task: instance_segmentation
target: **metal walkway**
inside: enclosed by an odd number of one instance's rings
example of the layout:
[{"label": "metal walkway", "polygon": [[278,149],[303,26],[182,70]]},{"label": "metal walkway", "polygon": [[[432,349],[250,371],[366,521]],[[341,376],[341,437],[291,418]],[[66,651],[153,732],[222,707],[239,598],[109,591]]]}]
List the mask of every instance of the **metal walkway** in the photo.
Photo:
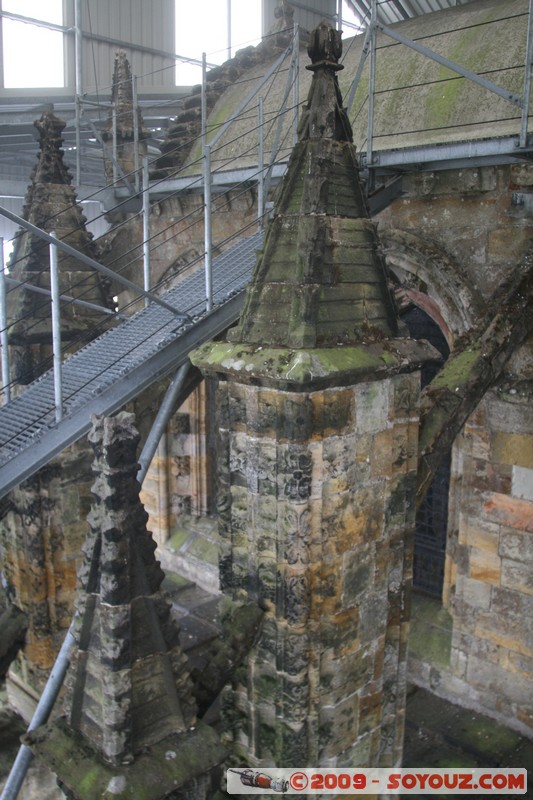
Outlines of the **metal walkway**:
[{"label": "metal walkway", "polygon": [[164,308],[152,304],[82,348],[63,363],[63,387],[64,395],[63,418],[58,424],[55,419],[54,380],[52,370],[28,386],[24,393],[0,409],[0,497],[4,496],[22,481],[33,474],[64,448],[89,431],[92,414],[111,414],[142,392],[157,380],[173,372],[186,361],[190,351],[223,331],[238,318],[244,298],[243,290],[250,278],[257,249],[261,247],[263,235],[261,231],[243,239],[213,262],[213,311],[205,313],[205,277],[202,269],[186,278],[162,297],[170,304],[186,312],[194,321],[185,324]]}]

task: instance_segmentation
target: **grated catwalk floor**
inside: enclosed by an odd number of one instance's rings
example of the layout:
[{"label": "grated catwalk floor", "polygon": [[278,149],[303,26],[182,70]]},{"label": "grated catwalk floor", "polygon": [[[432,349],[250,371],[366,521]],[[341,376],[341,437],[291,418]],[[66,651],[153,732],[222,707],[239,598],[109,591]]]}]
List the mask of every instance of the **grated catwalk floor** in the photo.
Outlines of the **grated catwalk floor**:
[{"label": "grated catwalk floor", "polygon": [[[261,231],[239,241],[236,245],[213,261],[213,312],[205,313],[206,291],[204,270],[197,271],[161,297],[179,312],[188,315],[189,320],[185,322],[170,311],[153,303],[116,327],[109,330],[64,361],[63,368],[63,418],[59,424],[55,423],[54,378],[52,369],[29,386],[24,393],[0,409],[0,492],[5,495],[7,486],[12,487],[18,476],[27,477],[37,460],[29,455],[39,441],[42,451],[39,464],[46,463],[46,447],[42,446],[47,433],[53,431],[54,435],[50,437],[50,457],[84,433],[80,426],[87,425],[99,397],[97,413],[111,413],[141,391],[155,376],[160,377],[178,368],[187,359],[187,352],[217,332],[217,314],[220,319],[219,327],[237,319],[238,312],[231,312],[230,301],[243,290],[250,278],[257,250],[261,245],[263,235]],[[167,352],[163,365],[161,353]],[[160,361],[154,367],[156,356]]]}]

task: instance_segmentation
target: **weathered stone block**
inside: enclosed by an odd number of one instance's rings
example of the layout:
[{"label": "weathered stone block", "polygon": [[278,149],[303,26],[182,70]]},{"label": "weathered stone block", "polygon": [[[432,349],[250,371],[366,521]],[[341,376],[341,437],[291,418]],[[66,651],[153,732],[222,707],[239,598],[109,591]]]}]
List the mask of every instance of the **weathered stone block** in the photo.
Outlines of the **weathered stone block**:
[{"label": "weathered stone block", "polygon": [[338,657],[356,652],[359,648],[359,610],[352,608],[322,620],[321,635],[321,644],[324,649],[332,648]]},{"label": "weathered stone block", "polygon": [[305,723],[298,725],[282,725],[282,736],[281,751],[278,756],[278,762],[280,767],[291,766],[298,764],[305,764],[309,763],[309,743],[307,735],[307,727]]},{"label": "weathered stone block", "polygon": [[516,465],[524,467],[533,468],[533,435],[517,434],[498,431],[492,435],[492,449],[493,459],[504,464]]},{"label": "weathered stone block", "polygon": [[458,575],[456,581],[456,588],[457,596],[462,598],[464,602],[475,608],[489,609],[491,600],[491,584],[478,579],[473,579],[462,575]]},{"label": "weathered stone block", "polygon": [[323,437],[340,436],[350,433],[354,426],[355,414],[355,401],[353,388],[347,389],[330,389],[312,394],[311,398],[313,413],[313,431]]},{"label": "weathered stone block", "polygon": [[313,475],[313,460],[311,451],[307,447],[287,445],[278,445],[277,464],[277,472],[278,492],[280,497],[284,497],[296,503],[301,503],[307,501],[311,495]]},{"label": "weathered stone block", "polygon": [[[357,475],[362,476],[362,467],[358,464],[356,455],[357,439],[355,433],[340,437],[331,436],[324,439],[322,447],[322,456],[323,478],[327,484],[330,491],[341,491],[358,484]],[[335,481],[339,482],[337,487]]]},{"label": "weathered stone block", "polygon": [[372,383],[362,384],[357,387],[356,396],[356,423],[357,431],[361,433],[376,433],[384,428],[384,421],[388,419],[390,398],[389,394],[389,383],[382,381]]},{"label": "weathered stone block", "polygon": [[370,648],[361,648],[356,651],[347,655],[338,656],[334,648],[324,651],[320,660],[320,700],[322,704],[334,706],[347,696],[361,691],[361,687],[370,687],[375,672],[374,661]]},{"label": "weathered stone block", "polygon": [[492,587],[492,595],[491,608],[497,616],[499,618],[511,621],[520,619],[525,620],[533,619],[533,598],[530,594],[520,591],[520,587],[515,584],[510,587]]},{"label": "weathered stone block", "polygon": [[347,697],[335,706],[322,706],[319,713],[320,748],[320,759],[336,755],[350,748],[357,739],[359,720],[359,699],[357,695]]},{"label": "weathered stone block", "polygon": [[351,550],[344,554],[342,570],[343,587],[342,596],[343,606],[347,608],[360,603],[362,593],[366,593],[372,589],[374,585],[374,576],[376,567],[375,562],[375,550],[367,545],[359,547],[355,550]]},{"label": "weathered stone block", "polygon": [[526,532],[522,533],[512,529],[506,528],[502,528],[499,543],[499,554],[502,558],[509,559],[523,563],[533,564],[533,535]]},{"label": "weathered stone block", "polygon": [[494,584],[500,584],[502,562],[497,553],[476,548],[470,548],[470,556],[469,560],[470,568],[470,577],[476,580],[483,581]]},{"label": "weathered stone block", "polygon": [[378,477],[391,478],[393,470],[393,459],[396,455],[393,451],[393,430],[389,428],[378,432],[373,436],[373,443],[371,453],[371,476]]},{"label": "weathered stone block", "polygon": [[514,589],[529,595],[533,595],[533,566],[528,563],[519,563],[513,560],[509,560],[504,558],[501,562],[501,585]]},{"label": "weathered stone block", "polygon": [[280,579],[279,604],[278,611],[283,616],[291,623],[297,625],[305,624],[309,617],[311,609],[311,589],[309,575],[305,572],[299,569],[287,567],[280,569]]}]

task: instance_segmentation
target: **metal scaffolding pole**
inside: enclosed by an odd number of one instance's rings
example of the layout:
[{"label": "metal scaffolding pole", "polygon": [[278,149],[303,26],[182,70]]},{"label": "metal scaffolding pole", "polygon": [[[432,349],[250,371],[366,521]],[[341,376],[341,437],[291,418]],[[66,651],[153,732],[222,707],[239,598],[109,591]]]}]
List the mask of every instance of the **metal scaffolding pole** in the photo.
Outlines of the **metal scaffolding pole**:
[{"label": "metal scaffolding pole", "polygon": [[117,128],[117,117],[116,106],[117,105],[113,104],[112,115],[112,171],[113,185],[117,184],[118,171],[117,169],[118,161]]},{"label": "metal scaffolding pole", "polygon": [[211,210],[211,150],[210,146],[206,144],[203,149],[204,191],[204,231],[205,253],[205,276],[206,298],[206,311],[211,312],[213,305],[213,289],[212,266],[212,233]]},{"label": "metal scaffolding pole", "polygon": [[[75,642],[73,634],[74,624],[73,620],[64,640],[48,679],[31,721],[28,727],[28,731],[34,730],[42,725],[47,721],[60,690],[69,664],[70,652]],[[21,745],[4,787],[0,800],[16,800],[29,767],[33,759],[33,753],[27,745]]]},{"label": "metal scaffolding pole", "polygon": [[265,206],[264,183],[264,122],[263,97],[259,97],[258,102],[258,189],[258,221],[261,228],[264,224],[264,210]]},{"label": "metal scaffolding pole", "polygon": [[[143,218],[143,262],[144,290],[146,293],[150,292],[151,285],[150,270],[150,210],[149,187],[149,172],[148,157],[143,157],[143,164],[142,176]],[[144,305],[148,306],[150,302],[150,298],[145,296]]]},{"label": "metal scaffolding pole", "polygon": [[228,61],[232,56],[232,12],[231,0],[227,0],[227,55]]},{"label": "metal scaffolding pole", "polygon": [[183,387],[191,363],[187,360],[178,370],[174,378],[169,385],[149,434],[146,441],[139,459],[140,469],[137,479],[141,485],[145,479],[148,469],[173,412],[179,395]]},{"label": "metal scaffolding pole", "polygon": [[81,99],[83,82],[82,75],[82,33],[81,0],[75,0],[75,91],[76,95],[75,110],[76,123],[75,121],[76,145],[76,182],[77,186],[81,186],[81,122],[82,110]]},{"label": "metal scaffolding pole", "polygon": [[137,82],[137,77],[132,75],[132,87],[133,109],[133,124],[134,146],[134,161],[135,183],[135,189],[138,193],[140,187],[139,172],[139,126],[138,105]]},{"label": "metal scaffolding pole", "polygon": [[207,68],[206,53],[202,53],[202,73],[201,96],[201,138],[202,148],[206,146],[207,124],[207,80],[206,82]]},{"label": "metal scaffolding pole", "polygon": [[294,107],[293,130],[293,144],[296,145],[298,141],[298,121],[299,99],[299,28],[297,24],[294,27],[293,52],[293,78],[294,82],[293,87],[293,103]]},{"label": "metal scaffolding pole", "polygon": [[4,259],[4,239],[0,237],[0,337],[3,396],[3,404],[5,405],[11,400],[10,391],[10,377],[7,322],[7,300]]},{"label": "metal scaffolding pole", "polygon": [[[367,149],[367,167],[371,168],[373,157],[374,114],[375,86],[376,58],[376,31],[377,9],[377,0],[372,0],[371,10],[370,31],[370,71],[369,84],[368,107]],[[369,170],[369,182],[368,189],[371,190],[374,177],[372,170]]]}]

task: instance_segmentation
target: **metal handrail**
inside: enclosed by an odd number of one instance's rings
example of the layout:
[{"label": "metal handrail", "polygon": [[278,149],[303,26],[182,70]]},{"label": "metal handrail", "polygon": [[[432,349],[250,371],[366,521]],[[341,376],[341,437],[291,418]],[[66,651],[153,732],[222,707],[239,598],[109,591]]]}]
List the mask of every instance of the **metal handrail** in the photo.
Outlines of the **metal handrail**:
[{"label": "metal handrail", "polygon": [[55,238],[18,215],[0,205],[0,215],[4,216],[50,244],[55,245],[61,250],[109,278],[126,287],[133,290],[142,297],[160,305],[179,319],[190,321],[189,315],[180,311],[157,296],[144,290],[136,284],[77,250],[65,242]]}]

